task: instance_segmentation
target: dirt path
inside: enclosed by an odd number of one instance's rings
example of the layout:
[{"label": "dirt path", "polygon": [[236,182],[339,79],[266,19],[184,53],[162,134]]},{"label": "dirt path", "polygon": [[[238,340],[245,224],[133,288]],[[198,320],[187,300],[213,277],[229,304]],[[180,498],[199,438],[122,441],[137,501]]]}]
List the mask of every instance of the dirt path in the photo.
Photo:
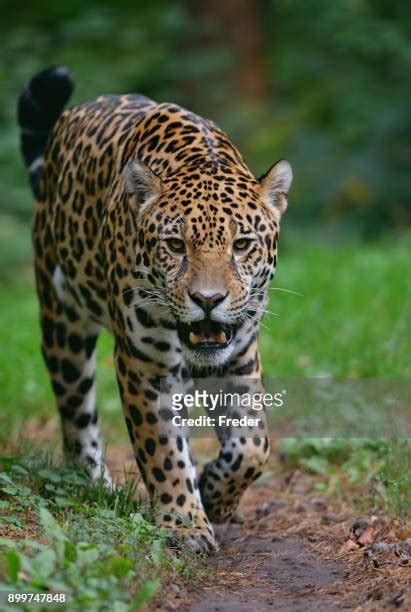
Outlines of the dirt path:
[{"label": "dirt path", "polygon": [[[255,483],[245,494],[234,522],[215,527],[221,550],[207,562],[207,576],[201,583],[187,587],[177,581],[171,584],[151,605],[148,610],[194,612],[251,612],[265,610],[279,610],[292,612],[329,611],[345,609],[367,612],[398,609],[411,611],[411,525],[384,517],[361,517],[353,507],[343,502],[333,503],[315,490],[315,478],[296,471]],[[113,449],[109,457],[111,470],[118,474],[124,469],[135,471],[133,456],[119,449]],[[195,450],[201,455],[201,446]]]},{"label": "dirt path", "polygon": [[344,564],[331,561],[322,561],[314,558],[305,547],[303,538],[298,536],[278,537],[239,537],[226,532],[220,557],[217,563],[217,585],[211,589],[207,587],[194,596],[194,601],[188,608],[193,612],[203,612],[210,610],[242,611],[271,609],[286,610],[316,610],[320,607],[329,610],[337,609],[334,604],[332,595],[322,591],[347,574]]},{"label": "dirt path", "polygon": [[[257,610],[326,611],[345,609],[367,611],[396,609],[411,610],[411,571],[409,555],[402,558],[397,544],[410,536],[409,528],[396,521],[358,521],[358,514],[347,505],[342,504],[332,507],[328,501],[313,490],[313,479],[297,472],[282,479],[267,480],[255,485],[246,493],[237,522],[217,527],[217,533],[221,546],[219,553],[208,562],[210,573],[203,583],[185,590],[178,584],[170,585],[170,589],[151,610],[177,610],[193,612],[245,612]],[[381,554],[374,555],[372,542],[383,544],[388,548]],[[361,546],[361,539],[371,544]]]}]

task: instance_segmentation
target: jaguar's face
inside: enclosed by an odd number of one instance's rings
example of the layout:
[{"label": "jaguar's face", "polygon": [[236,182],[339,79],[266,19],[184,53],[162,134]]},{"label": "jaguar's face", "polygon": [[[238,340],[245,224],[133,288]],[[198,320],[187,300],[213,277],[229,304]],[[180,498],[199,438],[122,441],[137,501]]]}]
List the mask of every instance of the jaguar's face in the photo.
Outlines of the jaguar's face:
[{"label": "jaguar's face", "polygon": [[[158,260],[164,275],[168,301],[178,323],[178,332],[187,359],[194,363],[224,363],[231,353],[237,330],[246,320],[259,317],[264,303],[264,291],[272,277],[277,231],[274,225],[263,235],[259,234],[252,221],[240,220],[229,214],[217,215],[217,224],[213,224],[209,209],[204,205],[204,210],[196,213],[196,221],[179,214],[180,223],[164,228],[160,234],[158,245]],[[272,220],[266,219],[266,224],[272,224]],[[269,235],[269,241],[265,242],[265,235]]]},{"label": "jaguar's face", "polygon": [[[186,359],[193,365],[223,365],[233,351],[233,341],[239,328],[248,320],[260,321],[267,299],[267,288],[274,274],[277,258],[277,244],[280,216],[286,205],[285,195],[291,182],[291,170],[287,162],[280,162],[260,181],[242,176],[238,181],[216,180],[212,176],[199,174],[182,181],[182,189],[175,189],[176,181],[162,183],[158,194],[141,213],[141,222],[148,232],[149,258],[156,281],[155,291],[157,299],[177,323],[177,330]],[[275,191],[270,191],[276,182]]]}]

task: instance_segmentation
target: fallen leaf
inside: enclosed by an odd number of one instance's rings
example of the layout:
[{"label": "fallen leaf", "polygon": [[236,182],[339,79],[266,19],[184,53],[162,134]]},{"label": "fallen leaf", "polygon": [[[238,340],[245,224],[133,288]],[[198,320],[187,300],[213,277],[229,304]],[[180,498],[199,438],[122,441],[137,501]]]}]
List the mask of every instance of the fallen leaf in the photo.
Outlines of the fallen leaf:
[{"label": "fallen leaf", "polygon": [[365,529],[357,540],[358,544],[362,546],[365,546],[370,545],[373,543],[375,534],[375,527],[371,525]]},{"label": "fallen leaf", "polygon": [[347,551],[357,550],[359,549],[359,545],[351,539],[350,539],[344,544],[343,549]]}]

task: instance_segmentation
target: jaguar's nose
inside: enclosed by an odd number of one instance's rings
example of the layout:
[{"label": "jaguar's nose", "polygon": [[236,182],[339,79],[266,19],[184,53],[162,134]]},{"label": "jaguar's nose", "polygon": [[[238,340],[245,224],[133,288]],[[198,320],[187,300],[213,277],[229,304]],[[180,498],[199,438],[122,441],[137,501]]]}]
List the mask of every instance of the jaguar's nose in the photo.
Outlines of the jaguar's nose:
[{"label": "jaguar's nose", "polygon": [[200,292],[195,292],[194,294],[189,293],[190,298],[199,306],[200,306],[207,316],[218,304],[219,304],[227,297],[227,293],[224,295],[220,293],[216,293],[211,295],[206,295]]}]

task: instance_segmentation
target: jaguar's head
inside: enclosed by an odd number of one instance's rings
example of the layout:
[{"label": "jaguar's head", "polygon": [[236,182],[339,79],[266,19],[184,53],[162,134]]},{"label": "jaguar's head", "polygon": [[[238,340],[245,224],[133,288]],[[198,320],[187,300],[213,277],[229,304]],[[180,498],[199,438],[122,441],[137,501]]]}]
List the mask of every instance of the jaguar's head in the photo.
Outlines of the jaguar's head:
[{"label": "jaguar's head", "polygon": [[231,355],[237,330],[248,321],[259,322],[267,301],[267,289],[275,271],[277,259],[277,242],[280,219],[287,206],[286,196],[292,181],[292,171],[288,161],[278,161],[259,181],[244,171],[222,166],[216,171],[201,170],[181,171],[162,180],[148,166],[134,159],[128,165],[125,172],[127,189],[135,206],[134,211],[138,215],[139,235],[137,259],[137,268],[150,277],[152,298],[177,324],[177,330],[186,359],[193,365],[222,366]]}]

